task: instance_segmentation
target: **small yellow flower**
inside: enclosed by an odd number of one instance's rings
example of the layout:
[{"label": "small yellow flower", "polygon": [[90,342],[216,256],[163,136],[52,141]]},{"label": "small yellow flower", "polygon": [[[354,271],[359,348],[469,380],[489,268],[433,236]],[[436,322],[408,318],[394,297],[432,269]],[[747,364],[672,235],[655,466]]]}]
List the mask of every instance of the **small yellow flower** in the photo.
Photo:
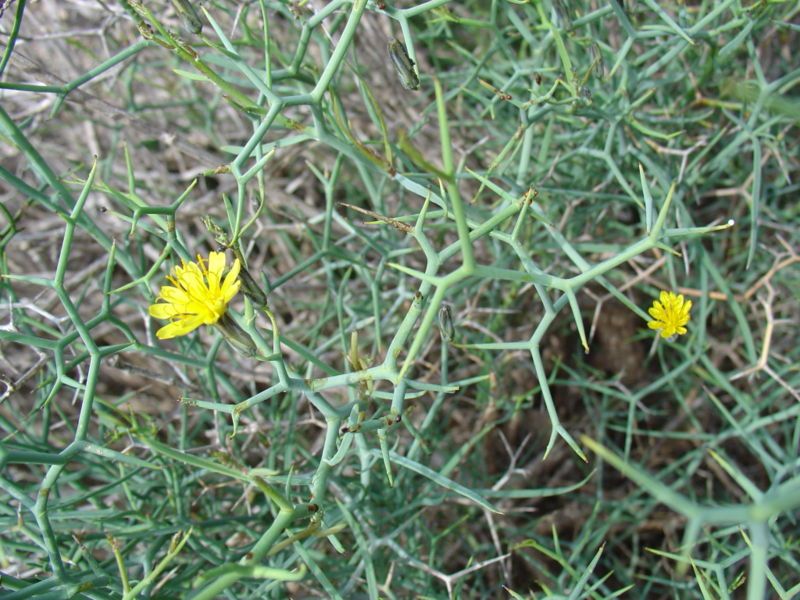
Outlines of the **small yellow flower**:
[{"label": "small yellow flower", "polygon": [[685,300],[683,295],[672,292],[662,291],[658,300],[654,300],[648,312],[654,320],[648,322],[648,328],[660,331],[661,338],[669,338],[677,334],[682,335],[687,333],[686,325],[690,320],[690,312],[692,305],[691,300]]},{"label": "small yellow flower", "polygon": [[215,324],[225,313],[228,304],[238,291],[240,286],[239,274],[240,264],[237,258],[223,281],[222,277],[226,262],[225,254],[220,252],[210,252],[207,263],[198,255],[197,262],[182,262],[182,267],[175,267],[173,275],[166,277],[173,286],[165,286],[161,288],[156,302],[149,307],[149,314],[156,319],[169,319],[171,322],[158,330],[156,334],[159,339],[168,339],[187,334],[204,324],[209,325]]}]

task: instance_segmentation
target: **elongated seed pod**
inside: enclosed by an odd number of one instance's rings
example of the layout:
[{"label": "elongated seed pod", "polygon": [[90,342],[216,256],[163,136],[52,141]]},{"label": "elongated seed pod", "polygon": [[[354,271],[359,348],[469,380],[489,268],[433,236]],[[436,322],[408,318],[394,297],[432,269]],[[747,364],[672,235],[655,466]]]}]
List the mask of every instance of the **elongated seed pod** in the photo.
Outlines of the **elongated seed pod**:
[{"label": "elongated seed pod", "polygon": [[415,64],[408,54],[405,45],[397,39],[393,38],[388,45],[389,54],[402,86],[408,90],[418,90],[420,86],[420,82],[415,68]]},{"label": "elongated seed pod", "polygon": [[600,47],[596,42],[595,42],[590,45],[590,52],[592,60],[592,64],[594,65],[595,74],[600,78],[605,77],[605,65]]},{"label": "elongated seed pod", "polygon": [[240,271],[240,280],[243,293],[252,301],[257,308],[264,308],[268,306],[267,297],[261,288],[261,287],[245,267],[241,260],[240,262],[241,266]]},{"label": "elongated seed pod", "polygon": [[192,33],[197,34],[201,33],[203,26],[202,21],[198,13],[191,3],[191,0],[172,0],[173,4],[181,19],[184,28]]},{"label": "elongated seed pod", "polygon": [[441,338],[445,342],[452,342],[455,337],[455,329],[449,304],[443,303],[439,309],[438,318],[438,325]]}]

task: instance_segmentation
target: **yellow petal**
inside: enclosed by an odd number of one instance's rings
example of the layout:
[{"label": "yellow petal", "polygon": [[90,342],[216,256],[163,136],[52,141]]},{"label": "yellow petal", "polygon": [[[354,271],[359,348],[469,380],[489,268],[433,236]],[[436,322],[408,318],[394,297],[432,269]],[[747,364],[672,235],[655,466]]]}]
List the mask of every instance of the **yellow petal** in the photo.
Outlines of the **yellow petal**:
[{"label": "yellow petal", "polygon": [[208,261],[208,269],[206,275],[208,282],[208,288],[211,294],[215,296],[220,294],[220,284],[226,261],[224,253],[218,252],[211,252]]},{"label": "yellow petal", "polygon": [[198,315],[203,314],[209,311],[208,303],[201,301],[197,301],[193,300],[186,304],[182,306],[182,312],[186,314]]},{"label": "yellow petal", "polygon": [[180,313],[179,309],[175,304],[167,303],[157,303],[150,306],[148,311],[150,316],[159,319],[169,319]]},{"label": "yellow petal", "polygon": [[660,320],[664,320],[666,315],[664,309],[660,303],[657,300],[652,307],[648,309],[648,313],[655,319]]},{"label": "yellow petal", "polygon": [[196,315],[188,317],[170,323],[158,330],[156,334],[159,339],[169,339],[188,334],[202,324],[202,318]]},{"label": "yellow petal", "polygon": [[220,252],[212,252],[209,254],[208,265],[208,272],[216,274],[220,279],[223,273],[226,262],[226,258],[224,253]]},{"label": "yellow petal", "polygon": [[200,270],[195,263],[191,263],[182,275],[181,282],[189,294],[194,300],[202,302],[208,297],[208,289],[205,284],[204,279]]},{"label": "yellow petal", "polygon": [[222,285],[222,291],[223,298],[226,304],[235,296],[239,289],[240,285],[240,281],[237,279],[240,271],[240,264],[238,259],[235,259],[230,271],[228,272]]},{"label": "yellow petal", "polygon": [[176,287],[168,286],[163,286],[158,295],[167,302],[177,304],[184,304],[190,301],[189,295],[183,290]]}]

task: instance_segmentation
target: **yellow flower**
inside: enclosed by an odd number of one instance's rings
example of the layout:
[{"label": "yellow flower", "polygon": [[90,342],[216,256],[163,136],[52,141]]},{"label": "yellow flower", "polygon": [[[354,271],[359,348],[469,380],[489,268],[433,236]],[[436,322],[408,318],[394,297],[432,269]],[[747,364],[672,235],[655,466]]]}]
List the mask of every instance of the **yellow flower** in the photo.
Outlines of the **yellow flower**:
[{"label": "yellow flower", "polygon": [[685,300],[683,295],[670,292],[662,291],[658,300],[654,300],[648,312],[654,320],[648,322],[648,328],[660,331],[661,337],[666,338],[687,333],[686,325],[690,320],[690,312],[692,305],[691,300]]},{"label": "yellow flower", "polygon": [[215,324],[225,313],[228,304],[238,291],[240,286],[239,274],[240,264],[237,258],[223,281],[222,277],[226,262],[225,254],[220,252],[210,252],[207,263],[198,255],[197,262],[182,262],[182,267],[175,267],[173,276],[166,277],[173,286],[165,286],[161,288],[156,302],[149,307],[149,314],[156,319],[169,319],[171,322],[158,330],[156,334],[159,339],[168,339],[187,334],[204,324],[209,325]]}]

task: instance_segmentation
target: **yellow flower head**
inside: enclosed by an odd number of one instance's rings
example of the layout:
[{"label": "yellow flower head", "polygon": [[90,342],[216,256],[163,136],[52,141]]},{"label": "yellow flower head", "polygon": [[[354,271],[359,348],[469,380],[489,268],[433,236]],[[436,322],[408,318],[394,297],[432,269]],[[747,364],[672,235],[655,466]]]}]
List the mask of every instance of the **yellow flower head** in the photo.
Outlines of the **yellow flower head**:
[{"label": "yellow flower head", "polygon": [[240,284],[239,276],[240,264],[237,258],[223,281],[222,277],[226,262],[225,254],[220,252],[210,252],[207,263],[198,255],[197,262],[182,262],[182,267],[175,267],[173,275],[166,278],[174,285],[162,287],[155,303],[149,307],[149,314],[156,319],[169,319],[171,322],[158,330],[156,334],[159,339],[168,339],[187,334],[204,324],[209,325],[215,324],[225,313],[227,305],[239,290]]},{"label": "yellow flower head", "polygon": [[652,307],[647,310],[653,320],[648,322],[648,328],[660,331],[661,338],[669,338],[677,334],[682,335],[687,333],[686,325],[690,320],[690,312],[692,305],[691,300],[685,300],[683,295],[670,292],[662,291],[658,300],[654,300]]}]

